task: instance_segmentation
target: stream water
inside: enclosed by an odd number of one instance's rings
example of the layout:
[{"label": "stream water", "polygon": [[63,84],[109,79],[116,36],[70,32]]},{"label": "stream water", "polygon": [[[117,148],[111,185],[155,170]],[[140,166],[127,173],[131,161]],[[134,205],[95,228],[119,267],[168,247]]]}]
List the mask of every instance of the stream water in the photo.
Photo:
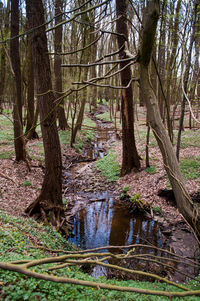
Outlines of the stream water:
[{"label": "stream water", "polygon": [[[157,222],[151,219],[147,219],[140,215],[131,215],[127,207],[119,202],[114,200],[112,196],[107,192],[98,195],[98,197],[101,201],[97,200],[87,205],[87,207],[79,211],[73,220],[73,230],[69,240],[82,249],[87,249],[105,246],[121,246],[135,244],[152,245],[161,248],[167,248],[167,241],[163,241]],[[165,256],[165,252],[154,249],[150,249],[144,246],[135,249],[135,254],[140,255],[138,254],[150,253],[159,256]],[[104,267],[97,266],[92,270],[92,275],[96,277],[101,276],[111,277],[111,273]],[[147,270],[148,262],[145,263],[138,260],[132,260],[131,262],[127,262],[128,266],[134,268],[142,270]],[[121,253],[123,251],[119,249],[111,249],[111,252]]]},{"label": "stream water", "polygon": [[92,146],[85,150],[84,155],[88,157],[89,159],[94,160],[100,158],[101,158],[106,154],[107,142],[109,141],[111,142],[114,134],[114,130],[112,125],[109,123],[106,124],[106,125],[101,122],[96,121],[97,124],[95,134],[95,138],[92,144]]},{"label": "stream water", "polygon": [[95,201],[88,205],[87,208],[81,209],[73,219],[73,232],[69,239],[70,241],[84,249],[93,248],[110,245],[126,245],[138,243],[145,244],[149,243],[161,248],[162,247],[166,246],[161,239],[157,223],[140,215],[136,215],[134,216],[130,214],[127,208],[120,203],[113,200],[112,196],[107,191],[98,196],[102,199],[106,199],[103,201]]},{"label": "stream water", "polygon": [[[149,245],[166,250],[170,249],[169,241],[167,237],[161,234],[160,229],[157,222],[152,219],[148,219],[141,215],[135,215],[131,213],[123,202],[119,201],[114,198],[113,192],[107,191],[94,191],[91,193],[86,192],[87,182],[83,180],[82,188],[79,186],[73,188],[74,193],[79,199],[86,200],[85,206],[82,200],[82,206],[77,205],[77,202],[74,203],[78,208],[77,212],[73,218],[72,224],[73,230],[68,240],[83,249],[95,248],[105,246],[121,246],[135,244],[141,244],[144,246],[136,247],[134,254],[138,255],[150,253],[155,256],[167,257],[167,253],[162,250],[150,248],[143,245]],[[109,125],[97,124],[96,136],[92,149],[85,150],[85,155],[92,161],[105,155],[108,144],[112,141],[113,131]],[[169,273],[165,273],[165,267],[137,259],[126,261],[126,267],[134,269],[153,272],[165,276]],[[95,277],[103,276],[110,277],[121,277],[118,275],[112,275],[112,272],[105,268],[100,266],[95,266],[91,274]],[[170,272],[170,278],[179,281],[185,281],[186,277],[177,276],[176,270],[181,266],[179,263],[174,263]],[[88,167],[88,162],[85,166],[80,165],[71,170],[72,179],[68,178],[68,187],[70,183],[76,186],[74,179],[74,175],[80,166],[85,171],[85,167]],[[187,268],[187,272],[194,276],[197,272],[196,269]],[[110,252],[121,253],[122,249],[109,249]],[[186,251],[191,248],[191,244],[185,247]],[[185,266],[182,265],[182,271],[186,271]],[[182,254],[185,254],[185,250],[181,250]],[[176,248],[176,239],[173,247]],[[183,232],[183,235],[187,235],[188,233]],[[145,280],[144,276],[142,279]]]}]

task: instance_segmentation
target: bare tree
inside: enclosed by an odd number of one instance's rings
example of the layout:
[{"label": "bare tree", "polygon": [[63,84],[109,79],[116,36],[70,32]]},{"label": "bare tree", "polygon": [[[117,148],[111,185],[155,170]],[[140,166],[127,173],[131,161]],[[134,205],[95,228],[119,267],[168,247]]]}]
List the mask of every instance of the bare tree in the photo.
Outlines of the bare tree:
[{"label": "bare tree", "polygon": [[[133,102],[133,98],[132,85],[129,87],[122,90],[121,106],[122,124],[122,136],[123,152],[121,172],[122,176],[130,172],[134,167],[139,168],[140,166],[140,159],[136,147],[134,132],[134,121]],[[125,1],[116,0],[116,12],[117,16],[116,25],[117,33],[119,34],[117,37],[119,50],[123,47],[124,44],[128,42],[128,31],[126,19],[127,6]],[[120,72],[122,86],[127,86],[132,79],[130,65]],[[121,59],[126,59],[127,57],[126,51],[122,50],[119,55]],[[124,68],[127,64],[127,62],[120,62],[120,69]]]},{"label": "bare tree", "polygon": [[26,0],[26,4],[27,16],[32,28],[35,28],[31,35],[31,39],[33,52],[35,71],[36,84],[41,126],[45,156],[45,174],[40,195],[38,197],[25,211],[30,215],[37,214],[42,216],[46,221],[48,216],[51,223],[59,229],[60,228],[65,231],[63,223],[64,223],[64,213],[62,201],[62,169],[61,152],[59,138],[56,123],[55,98],[52,91],[51,73],[47,45],[47,39],[45,31],[45,26],[40,26],[45,23],[44,16],[44,12],[42,0]]},{"label": "bare tree", "polygon": [[191,66],[193,44],[195,40],[196,23],[197,19],[197,8],[200,2],[195,0],[193,4],[194,5],[193,14],[192,34],[191,35],[189,49],[187,60],[186,64],[186,68],[184,76],[184,81],[183,88],[185,93],[181,104],[181,114],[180,118],[178,134],[177,143],[177,147],[176,152],[177,158],[179,161],[180,147],[181,139],[181,135],[183,128],[184,119],[186,102],[185,92],[186,94],[188,90],[189,74]]},{"label": "bare tree", "polygon": [[38,117],[38,105],[35,111],[34,91],[34,67],[32,53],[32,49],[31,45],[30,36],[28,36],[27,39],[27,112],[26,131],[26,139],[38,139],[38,135],[35,129]]},{"label": "bare tree", "polygon": [[148,2],[147,9],[144,20],[144,26],[142,38],[142,42],[139,59],[140,67],[140,82],[143,95],[147,109],[147,118],[157,141],[159,147],[162,154],[164,165],[173,190],[175,195],[177,206],[180,212],[195,231],[197,238],[200,239],[200,216],[198,211],[190,197],[185,185],[176,156],[176,155],[169,137],[166,131],[161,118],[159,109],[157,99],[151,85],[148,70],[152,52],[159,15],[160,0],[152,0]]},{"label": "bare tree", "polygon": [[22,124],[22,103],[21,80],[21,69],[20,65],[19,42],[19,38],[17,37],[19,33],[19,0],[11,0],[11,34],[10,49],[11,69],[12,75],[14,79],[13,84],[13,101],[14,109],[13,107],[14,130],[14,139],[15,151],[16,161],[26,161],[25,145],[24,140],[22,136],[23,135]]},{"label": "bare tree", "polygon": [[[55,34],[54,39],[55,51],[54,64],[55,82],[55,86],[56,94],[58,98],[61,96],[62,90],[62,79],[61,62],[62,62],[60,54],[62,50],[62,26],[58,26],[60,27],[55,28]],[[68,127],[65,115],[64,104],[64,100],[59,100],[59,104],[57,112],[58,113],[58,117],[59,125],[60,129],[64,130]],[[64,0],[56,0],[55,3],[55,25],[56,25],[62,22],[63,1]]]}]

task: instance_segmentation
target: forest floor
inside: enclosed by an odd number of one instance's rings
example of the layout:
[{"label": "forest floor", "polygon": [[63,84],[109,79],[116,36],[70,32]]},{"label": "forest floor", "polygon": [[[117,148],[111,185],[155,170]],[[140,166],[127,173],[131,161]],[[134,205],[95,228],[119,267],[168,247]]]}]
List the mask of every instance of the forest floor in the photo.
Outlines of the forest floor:
[{"label": "forest floor", "polygon": [[[68,201],[68,209],[67,214],[69,218],[77,212],[80,208],[84,208],[93,199],[103,190],[111,191],[115,197],[119,199],[124,186],[129,186],[129,194],[132,195],[139,192],[141,199],[152,207],[151,213],[154,219],[160,224],[163,234],[168,237],[171,236],[171,247],[182,256],[191,256],[191,245],[194,245],[194,238],[190,229],[176,207],[173,200],[158,196],[158,191],[162,189],[170,188],[166,173],[163,167],[162,158],[154,138],[152,136],[149,151],[151,167],[146,170],[145,163],[145,141],[146,129],[144,125],[142,132],[137,129],[143,124],[143,120],[136,122],[137,149],[142,159],[140,170],[134,170],[129,174],[115,181],[108,181],[99,171],[96,167],[96,161],[88,159],[86,155],[78,153],[67,145],[62,145],[63,163],[63,197]],[[41,138],[39,140],[29,141],[27,147],[29,155],[33,158],[31,161],[31,171],[28,171],[26,164],[22,162],[18,163],[14,162],[14,152],[13,143],[5,140],[0,146],[0,153],[10,155],[0,156],[0,195],[1,209],[5,210],[10,214],[16,216],[25,216],[24,211],[29,204],[38,196],[41,187],[44,171],[44,162]],[[199,192],[200,174],[200,167],[199,146],[196,141],[199,141],[199,131],[186,129],[183,135],[182,146],[180,155],[181,159],[182,169],[186,177],[186,186],[190,193],[194,195]],[[102,145],[106,154],[111,147],[116,156],[117,160],[120,166],[122,151],[121,139],[114,134]],[[107,122],[105,117],[103,128],[110,127],[111,123]],[[181,246],[184,239],[187,243],[184,248]],[[84,198],[81,194],[82,191],[87,192]],[[2,125],[1,130],[6,130]]]},{"label": "forest floor", "polygon": [[[63,190],[65,195],[82,190],[95,191],[107,188],[114,191],[119,195],[122,191],[124,186],[129,185],[129,194],[132,195],[139,192],[143,200],[149,203],[153,207],[160,207],[162,211],[171,222],[175,223],[181,221],[182,217],[174,205],[173,200],[166,200],[157,195],[160,189],[171,188],[164,169],[160,152],[153,139],[149,149],[150,162],[151,167],[146,170],[145,163],[145,141],[141,137],[145,133],[139,133],[137,128],[137,145],[138,151],[142,159],[140,170],[134,170],[130,173],[114,182],[109,182],[99,172],[95,167],[95,161],[84,162],[87,158],[69,147],[68,145],[62,146],[64,173]],[[23,215],[25,209],[38,195],[41,187],[44,170],[42,143],[42,137],[38,140],[33,140],[28,142],[27,149],[31,159],[30,163],[31,167],[31,171],[29,172],[24,162],[17,163],[14,159],[14,148],[12,143],[1,141],[0,146],[0,152],[2,155],[0,158],[0,190],[1,208],[12,214],[18,216]],[[183,147],[180,152],[180,157],[184,164],[184,159],[195,159],[199,161],[199,147],[197,147],[196,142],[192,143],[193,137],[199,135],[199,131],[191,130],[185,130],[186,138]],[[183,172],[186,172],[186,186],[190,193],[193,194],[199,192],[200,174],[200,166],[196,164],[191,172],[192,177],[187,177],[187,172],[194,162],[186,162]],[[117,160],[120,166],[122,151],[121,141],[113,135],[104,146],[105,149],[111,148],[116,154]],[[73,169],[73,175],[71,180],[68,171]],[[2,125],[1,130],[5,130]],[[78,166],[77,162],[82,162]],[[107,121],[104,126],[107,126]]]}]

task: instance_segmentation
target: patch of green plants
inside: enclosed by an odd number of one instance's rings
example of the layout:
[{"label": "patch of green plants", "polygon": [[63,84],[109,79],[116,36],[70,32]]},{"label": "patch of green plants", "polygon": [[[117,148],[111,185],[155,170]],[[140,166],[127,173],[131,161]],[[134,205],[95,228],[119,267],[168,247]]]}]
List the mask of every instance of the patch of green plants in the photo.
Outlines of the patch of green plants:
[{"label": "patch of green plants", "polygon": [[163,213],[162,212],[162,208],[159,206],[154,207],[152,208],[154,213],[157,214]]},{"label": "patch of green plants", "polygon": [[84,126],[86,126],[96,128],[96,123],[86,115],[84,118],[83,125]]},{"label": "patch of green plants", "polygon": [[100,99],[98,98],[96,102],[98,103],[96,104],[98,104],[108,105],[108,101],[107,103],[106,99],[102,98],[104,99]]},{"label": "patch of green plants", "polygon": [[180,166],[182,171],[184,175],[187,179],[196,179],[200,177],[200,157],[194,157],[192,156],[186,159],[181,159],[180,162]]},{"label": "patch of green plants", "polygon": [[143,202],[141,198],[141,194],[140,193],[137,193],[133,194],[130,198],[130,200],[132,203],[136,203],[142,207],[144,203]]},{"label": "patch of green plants", "polygon": [[130,186],[129,185],[125,185],[122,190],[122,194],[121,192],[120,196],[122,199],[126,197],[127,195],[128,197],[128,192],[130,188]]},{"label": "patch of green plants", "polygon": [[27,180],[23,182],[22,185],[23,186],[27,187],[28,186],[32,186],[32,182],[31,182]]},{"label": "patch of green plants", "polygon": [[199,147],[200,135],[200,131],[197,131],[186,129],[182,132],[181,145],[182,148],[193,147]]},{"label": "patch of green plants", "polygon": [[155,174],[156,172],[156,167],[155,166],[151,166],[149,167],[148,167],[144,170],[148,173],[151,174]]},{"label": "patch of green plants", "polygon": [[8,119],[6,116],[2,115],[0,115],[0,140],[2,144],[12,144],[13,142],[13,136],[14,138],[13,129],[13,125],[10,119],[10,115],[8,115]]},{"label": "patch of green plants", "polygon": [[64,145],[67,144],[71,143],[70,142],[71,132],[70,130],[60,130],[59,133],[60,143]]},{"label": "patch of green plants", "polygon": [[131,206],[129,206],[133,213],[134,212],[140,213],[149,212],[150,210],[150,206],[149,204],[144,202],[141,198],[141,194],[139,193],[135,193],[131,195],[127,192],[129,192],[129,185],[127,185],[123,187],[122,192],[120,195],[120,199],[124,201],[128,201]]},{"label": "patch of green plants", "polygon": [[120,168],[118,163],[117,160],[117,156],[115,152],[111,151],[109,151],[107,155],[100,159],[96,162],[96,167],[106,179],[110,182],[118,180],[120,172]]},{"label": "patch of green plants", "polygon": [[66,205],[67,205],[67,199],[63,197],[62,200],[63,204]]},{"label": "patch of green plants", "polygon": [[3,151],[5,152],[1,152],[0,155],[0,159],[11,159],[13,157],[14,153],[14,151]]},{"label": "patch of green plants", "polygon": [[104,121],[111,121],[110,118],[110,113],[111,112],[107,111],[102,114],[100,114],[96,115],[97,118]]},{"label": "patch of green plants", "polygon": [[[77,152],[81,152],[87,142],[94,140],[95,136],[95,133],[96,123],[88,117],[86,116],[84,119],[82,128],[80,133],[77,134],[75,144],[74,142],[74,147]],[[63,131],[59,131],[60,143],[64,145],[69,144],[70,144],[71,138],[71,130],[67,130]]]}]

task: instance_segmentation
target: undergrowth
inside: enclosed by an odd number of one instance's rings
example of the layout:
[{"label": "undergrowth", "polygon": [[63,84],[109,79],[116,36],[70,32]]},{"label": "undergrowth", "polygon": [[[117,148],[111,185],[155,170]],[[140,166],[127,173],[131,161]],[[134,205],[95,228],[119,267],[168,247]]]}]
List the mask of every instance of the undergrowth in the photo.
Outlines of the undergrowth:
[{"label": "undergrowth", "polygon": [[[0,270],[0,300],[14,301],[18,300],[41,301],[52,301],[77,300],[81,301],[106,300],[117,300],[122,301],[135,300],[139,301],[148,300],[168,300],[167,298],[147,295],[141,295],[137,293],[126,293],[93,288],[68,284],[56,283],[37,279],[13,272]],[[51,249],[72,250],[72,246],[62,236],[47,225],[36,223],[32,218],[24,219],[8,215],[4,211],[0,211],[0,260],[5,262],[26,259],[37,259],[55,255],[55,253],[51,253],[40,249],[36,246],[44,246]],[[150,289],[165,290],[169,291],[175,288],[157,282],[153,283],[129,280],[130,281],[119,281],[115,279],[107,281],[107,283],[118,285]],[[85,273],[81,272],[78,267],[68,267],[60,271],[54,272],[57,276],[61,274],[68,277],[97,282],[106,282],[104,277],[100,277],[95,279]],[[187,297],[187,300],[199,300],[198,297]],[[46,265],[39,269],[45,272],[48,266]],[[191,283],[194,289],[196,288],[196,280]],[[172,300],[180,300],[177,297]],[[29,248],[34,245],[36,248]],[[61,251],[58,255],[62,255]]]},{"label": "undergrowth", "polygon": [[[96,123],[93,121],[88,117],[86,117],[83,122],[82,128],[80,133],[77,134],[76,139],[74,146],[75,150],[79,152],[81,152],[85,144],[90,141],[94,140],[95,136],[95,133]],[[68,145],[70,144],[71,136],[71,128],[70,130],[60,131],[59,130],[59,135],[61,144],[65,145],[68,144]]]},{"label": "undergrowth", "polygon": [[117,156],[115,152],[111,151],[109,151],[109,153],[105,156],[97,161],[96,163],[96,167],[106,179],[110,182],[118,180],[120,171],[119,165],[117,161]]},{"label": "undergrowth", "polygon": [[181,159],[180,162],[181,169],[183,173],[187,180],[188,179],[196,179],[200,177],[200,157],[194,157],[192,156],[185,159]]}]

